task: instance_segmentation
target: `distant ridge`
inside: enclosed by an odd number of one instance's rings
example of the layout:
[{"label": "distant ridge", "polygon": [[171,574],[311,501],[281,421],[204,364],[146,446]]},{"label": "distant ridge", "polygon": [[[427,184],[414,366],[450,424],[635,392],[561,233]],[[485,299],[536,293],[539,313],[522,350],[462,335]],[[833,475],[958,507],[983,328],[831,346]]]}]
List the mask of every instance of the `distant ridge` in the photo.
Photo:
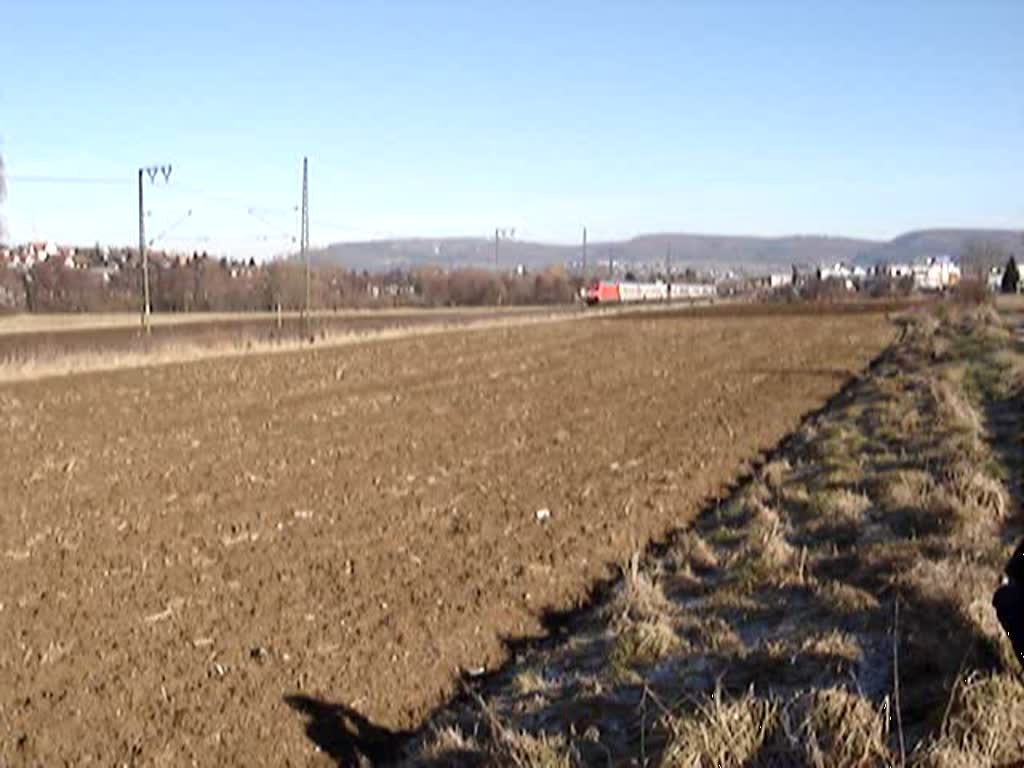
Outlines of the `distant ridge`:
[{"label": "distant ridge", "polygon": [[[730,236],[665,233],[641,235],[628,240],[595,242],[588,244],[588,263],[606,265],[611,258],[619,267],[662,270],[669,252],[673,270],[735,270],[749,274],[788,270],[794,265],[803,268],[840,261],[862,263],[907,262],[933,255],[962,256],[973,243],[985,243],[1008,253],[1024,254],[1024,238],[1020,232],[1011,230],[966,229],[935,229],[910,232],[886,242],[851,238],[810,235],[776,237]],[[444,268],[495,267],[494,241],[483,238],[454,237],[450,238],[415,238],[336,243],[311,254],[314,261],[358,270],[381,271],[432,266]],[[519,241],[501,241],[498,251],[499,266],[504,270],[520,264],[531,270],[552,266],[579,266],[581,246]]]},{"label": "distant ridge", "polygon": [[1024,232],[1015,230],[973,229],[930,229],[914,231],[901,235],[862,254],[860,261],[873,263],[888,262],[908,262],[934,255],[947,255],[959,258],[965,255],[972,245],[986,245],[1008,255],[1012,253],[1020,257],[1024,252]]}]

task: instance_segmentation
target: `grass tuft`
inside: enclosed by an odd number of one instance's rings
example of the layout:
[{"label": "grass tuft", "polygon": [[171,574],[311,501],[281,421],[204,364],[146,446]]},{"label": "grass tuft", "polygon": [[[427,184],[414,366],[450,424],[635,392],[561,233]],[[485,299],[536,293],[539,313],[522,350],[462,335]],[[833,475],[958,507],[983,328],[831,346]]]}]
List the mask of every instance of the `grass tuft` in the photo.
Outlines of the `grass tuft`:
[{"label": "grass tuft", "polygon": [[1024,755],[1024,686],[1016,676],[1008,674],[970,677],[955,689],[950,702],[949,715],[939,736],[921,755],[917,763],[922,766],[961,768],[981,765],[1008,764]]},{"label": "grass tuft", "polygon": [[609,617],[613,622],[622,621],[643,621],[656,622],[662,619],[670,609],[670,605],[660,585],[645,571],[641,569],[640,553],[634,553],[622,570],[623,575],[606,610]]},{"label": "grass tuft", "polygon": [[667,719],[667,726],[672,736],[661,763],[664,768],[692,768],[706,766],[710,768],[737,768],[751,764],[768,741],[778,723],[779,708],[775,702],[759,698],[749,692],[740,698],[727,701],[719,689],[692,713]]},{"label": "grass tuft", "polygon": [[802,754],[804,764],[821,768],[852,768],[856,766],[885,765],[891,761],[891,755],[887,746],[887,720],[884,712],[877,711],[867,699],[841,688],[833,687],[806,693],[782,710],[785,734],[795,753]]},{"label": "grass tuft", "polygon": [[614,669],[623,671],[650,664],[663,659],[676,650],[681,650],[682,642],[668,622],[664,620],[658,621],[645,621],[636,622],[628,621],[620,624],[615,630],[615,635],[609,655],[609,663]]},{"label": "grass tuft", "polygon": [[761,470],[760,476],[766,487],[774,493],[778,492],[783,486],[784,482],[792,470],[790,464],[787,459],[778,459],[764,465]]}]

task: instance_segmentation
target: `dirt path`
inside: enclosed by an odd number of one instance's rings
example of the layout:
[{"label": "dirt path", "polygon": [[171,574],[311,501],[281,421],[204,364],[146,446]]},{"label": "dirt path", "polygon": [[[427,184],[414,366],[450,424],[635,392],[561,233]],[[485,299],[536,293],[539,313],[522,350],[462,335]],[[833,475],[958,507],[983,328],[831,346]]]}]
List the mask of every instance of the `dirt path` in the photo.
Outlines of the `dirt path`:
[{"label": "dirt path", "polygon": [[112,763],[327,765],[283,699],[295,693],[343,704],[387,726],[411,726],[447,695],[461,669],[498,666],[504,658],[502,638],[537,633],[543,609],[569,607],[628,553],[686,518],[733,480],[744,462],[775,443],[892,339],[892,328],[881,315],[610,319],[418,338],[345,348],[97,374],[0,387],[0,509],[0,764]]}]

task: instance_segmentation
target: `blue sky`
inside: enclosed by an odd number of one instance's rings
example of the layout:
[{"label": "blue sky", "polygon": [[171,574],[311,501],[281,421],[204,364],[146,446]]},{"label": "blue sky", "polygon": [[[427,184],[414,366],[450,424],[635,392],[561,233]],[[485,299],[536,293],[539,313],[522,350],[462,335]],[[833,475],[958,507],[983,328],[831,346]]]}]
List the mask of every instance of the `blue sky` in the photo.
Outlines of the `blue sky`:
[{"label": "blue sky", "polygon": [[[149,235],[170,231],[159,245],[263,253],[286,249],[297,224],[301,157],[310,156],[312,242],[380,236],[485,235],[497,226],[514,227],[523,238],[570,242],[586,224],[594,240],[655,230],[755,234],[820,233],[886,238],[918,226],[1024,227],[1024,2],[882,2],[448,2],[57,2],[37,0],[2,4],[4,76],[0,77],[0,145],[10,178],[6,213],[13,240],[48,237],[62,240],[132,242],[138,225],[133,171],[141,164],[173,162],[171,182],[147,190]],[[51,176],[108,179],[122,183],[42,183]]]}]

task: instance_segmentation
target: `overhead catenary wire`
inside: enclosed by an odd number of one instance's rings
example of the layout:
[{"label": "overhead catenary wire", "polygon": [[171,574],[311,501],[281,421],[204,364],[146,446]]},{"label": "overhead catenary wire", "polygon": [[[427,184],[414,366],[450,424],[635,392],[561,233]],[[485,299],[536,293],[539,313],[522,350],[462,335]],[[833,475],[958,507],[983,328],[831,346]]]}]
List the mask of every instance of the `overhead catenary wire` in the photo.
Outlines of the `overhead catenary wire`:
[{"label": "overhead catenary wire", "polygon": [[[176,190],[209,202],[214,202],[236,206],[278,234],[289,237],[294,243],[298,240],[294,235],[286,233],[280,225],[273,222],[272,218],[298,215],[300,209],[299,205],[282,206],[255,205],[252,200],[221,193],[211,192],[200,187],[186,184],[175,184]],[[72,175],[7,174],[6,179],[10,184],[21,183],[66,185],[129,185],[133,183],[132,178]],[[360,228],[317,219],[310,222],[316,226],[331,230],[356,234],[376,239],[400,239],[401,235],[394,232],[378,230],[368,231]],[[200,207],[192,203],[190,210],[196,210]],[[167,233],[153,239],[158,240]]]},{"label": "overhead catenary wire", "polygon": [[67,176],[35,175],[14,174],[7,176],[7,181],[13,184],[22,183],[45,184],[104,185],[129,185],[133,182],[131,178],[111,177]]},{"label": "overhead catenary wire", "polygon": [[168,242],[181,243],[208,243],[213,241],[213,238],[209,235],[193,235],[191,236],[181,236],[168,238]]},{"label": "overhead catenary wire", "polygon": [[[144,249],[162,244],[180,246],[205,245],[224,240],[236,245],[262,243],[270,245],[283,253],[283,249],[296,243],[298,238],[291,231],[291,217],[299,217],[299,205],[266,205],[249,198],[215,192],[191,184],[175,184],[175,188],[187,208],[187,212],[174,221],[157,235],[143,240]],[[208,208],[206,204],[218,204],[226,209],[231,209],[255,219],[268,231],[218,235],[214,236],[207,233],[188,235],[176,233],[183,224]],[[75,174],[6,173],[3,178],[11,186],[29,185],[130,187],[135,183],[134,176],[110,176]],[[139,213],[146,218],[152,215],[148,209]]]},{"label": "overhead catenary wire", "polygon": [[214,193],[192,185],[180,184],[176,188],[193,196],[208,201],[228,204],[239,207],[247,212],[256,212],[267,215],[289,216],[298,211],[298,205],[274,206],[258,205],[251,199],[245,199],[221,193]]},{"label": "overhead catenary wire", "polygon": [[[267,242],[278,241],[296,244],[298,239],[284,219],[295,217],[301,230],[300,205],[261,205],[251,199],[213,191],[191,184],[175,183],[175,192],[183,193],[190,212],[154,237],[146,240],[147,246],[162,242],[212,242],[215,238],[209,235],[185,237],[171,236],[174,230],[190,217],[200,214],[206,207],[201,202],[217,203],[246,214],[267,228],[268,232],[235,237],[225,236],[228,240]],[[20,184],[51,185],[64,185],[129,186],[135,181],[131,177],[45,174],[7,174],[6,179],[12,186]],[[361,241],[409,239],[407,235],[394,231],[365,228],[319,219],[309,221],[316,227],[336,233],[341,238]]]},{"label": "overhead catenary wire", "polygon": [[193,212],[191,208],[185,214],[156,236],[148,241],[148,246],[153,246],[155,242],[165,239],[169,234],[191,217]]},{"label": "overhead catenary wire", "polygon": [[256,208],[250,207],[246,210],[249,215],[269,228],[276,235],[287,238],[292,242],[296,241],[295,236],[281,229],[258,213]]}]

